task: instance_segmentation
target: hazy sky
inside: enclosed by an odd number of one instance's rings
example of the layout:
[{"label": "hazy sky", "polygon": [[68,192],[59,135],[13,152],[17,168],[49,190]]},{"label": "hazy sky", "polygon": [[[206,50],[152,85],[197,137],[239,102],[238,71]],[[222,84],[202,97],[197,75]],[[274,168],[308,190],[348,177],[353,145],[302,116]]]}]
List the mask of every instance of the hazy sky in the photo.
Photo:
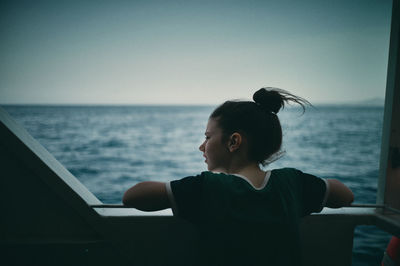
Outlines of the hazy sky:
[{"label": "hazy sky", "polygon": [[139,103],[172,104],[215,104],[232,98],[249,98],[256,89],[265,86],[281,87],[306,98],[314,103],[328,102],[332,103],[362,100],[375,97],[383,98],[385,89],[391,14],[391,0],[331,0],[217,1],[99,1],[0,1],[0,104],[15,103],[93,103],[131,104]]}]

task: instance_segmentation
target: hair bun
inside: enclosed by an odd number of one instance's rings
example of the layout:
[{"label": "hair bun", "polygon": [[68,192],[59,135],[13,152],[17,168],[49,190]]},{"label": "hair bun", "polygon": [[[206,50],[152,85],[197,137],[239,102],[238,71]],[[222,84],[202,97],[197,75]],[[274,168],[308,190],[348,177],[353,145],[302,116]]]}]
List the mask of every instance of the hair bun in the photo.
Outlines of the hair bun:
[{"label": "hair bun", "polygon": [[284,99],[280,93],[276,90],[267,90],[266,88],[262,88],[260,89],[254,93],[253,98],[254,102],[258,104],[264,110],[269,112],[278,113],[280,109],[284,106]]}]

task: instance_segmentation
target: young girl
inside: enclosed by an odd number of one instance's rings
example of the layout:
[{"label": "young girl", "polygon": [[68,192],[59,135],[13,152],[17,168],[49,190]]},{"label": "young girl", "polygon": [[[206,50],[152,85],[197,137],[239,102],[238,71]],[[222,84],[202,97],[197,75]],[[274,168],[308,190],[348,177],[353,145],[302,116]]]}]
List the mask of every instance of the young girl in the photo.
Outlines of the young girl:
[{"label": "young girl", "polygon": [[172,208],[174,215],[195,224],[201,232],[201,251],[204,263],[220,265],[301,265],[299,234],[300,218],[314,212],[320,212],[324,206],[336,208],[349,205],[353,200],[353,192],[339,181],[334,179],[322,179],[292,168],[287,168],[264,171],[259,167],[275,156],[280,151],[282,140],[282,130],[277,114],[284,104],[291,101],[301,105],[303,109],[307,101],[282,90],[267,88],[262,88],[253,94],[253,101],[227,101],[214,110],[208,121],[204,141],[199,148],[203,155],[209,171],[167,183],[155,182],[142,182],[127,190],[123,197],[123,204],[145,211],[151,211]]}]

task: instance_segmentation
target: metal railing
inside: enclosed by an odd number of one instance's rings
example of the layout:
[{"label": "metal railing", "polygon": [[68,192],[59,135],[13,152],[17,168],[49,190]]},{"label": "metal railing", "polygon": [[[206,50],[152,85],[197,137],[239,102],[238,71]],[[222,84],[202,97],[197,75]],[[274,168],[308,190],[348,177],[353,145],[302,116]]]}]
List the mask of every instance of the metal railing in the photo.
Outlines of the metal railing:
[{"label": "metal railing", "polygon": [[[379,204],[351,204],[350,206],[346,206],[346,207],[355,208],[374,208],[386,210],[397,214],[400,214],[400,210],[393,208],[387,205]],[[128,208],[132,209],[133,207],[126,206],[122,204],[101,204],[97,205],[90,205],[91,208]]]}]

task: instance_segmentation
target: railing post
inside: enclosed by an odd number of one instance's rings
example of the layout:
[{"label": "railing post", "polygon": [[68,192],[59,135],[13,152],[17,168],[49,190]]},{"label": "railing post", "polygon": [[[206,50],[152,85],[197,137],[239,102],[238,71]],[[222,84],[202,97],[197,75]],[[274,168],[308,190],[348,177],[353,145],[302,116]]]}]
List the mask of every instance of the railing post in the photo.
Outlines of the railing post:
[{"label": "railing post", "polygon": [[400,209],[400,160],[399,156],[400,148],[400,56],[399,52],[400,26],[400,0],[393,0],[392,16],[390,40],[389,54],[387,76],[384,116],[382,140],[381,147],[380,164],[377,199],[377,204],[384,204],[396,209]]}]

